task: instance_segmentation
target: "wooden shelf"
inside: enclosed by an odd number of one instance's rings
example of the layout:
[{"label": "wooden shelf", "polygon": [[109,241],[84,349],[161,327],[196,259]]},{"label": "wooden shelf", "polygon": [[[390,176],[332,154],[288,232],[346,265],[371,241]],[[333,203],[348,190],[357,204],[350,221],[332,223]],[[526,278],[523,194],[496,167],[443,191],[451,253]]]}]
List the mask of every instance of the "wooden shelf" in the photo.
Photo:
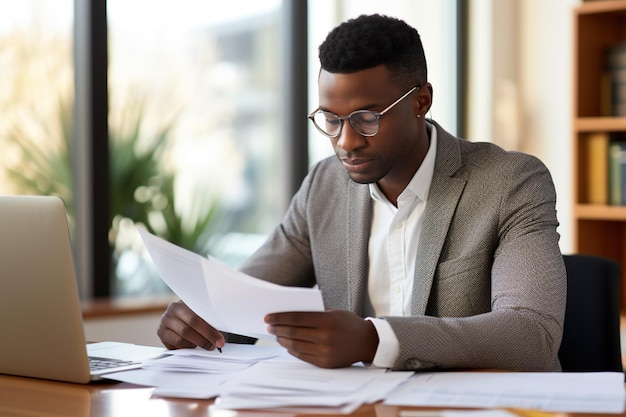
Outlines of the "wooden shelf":
[{"label": "wooden shelf", "polygon": [[578,132],[586,132],[605,131],[609,132],[626,131],[626,117],[582,117],[574,119],[574,130]]},{"label": "wooden shelf", "polygon": [[592,220],[596,220],[603,221],[601,220],[614,221],[626,221],[626,207],[618,206],[608,206],[584,204],[577,204],[574,208],[574,216],[579,219]]},{"label": "wooden shelf", "polygon": [[581,6],[577,8],[576,13],[580,15],[588,14],[609,13],[622,13],[626,12],[623,0],[605,0],[603,1],[584,2]]},{"label": "wooden shelf", "polygon": [[606,54],[609,49],[626,42],[626,0],[603,0],[583,3],[574,9],[573,66],[573,103],[572,134],[574,178],[575,187],[573,207],[575,252],[605,257],[616,260],[622,267],[622,310],[626,313],[626,206],[599,205],[585,204],[586,201],[602,201],[602,199],[591,199],[592,191],[600,191],[608,183],[599,181],[608,181],[609,174],[603,179],[603,170],[607,168],[609,155],[607,150],[606,160],[602,158],[602,154],[592,154],[600,148],[592,148],[592,138],[597,139],[599,135],[604,135],[606,141],[617,140],[626,137],[626,117],[602,117],[612,114],[610,95],[610,76],[606,68]]}]

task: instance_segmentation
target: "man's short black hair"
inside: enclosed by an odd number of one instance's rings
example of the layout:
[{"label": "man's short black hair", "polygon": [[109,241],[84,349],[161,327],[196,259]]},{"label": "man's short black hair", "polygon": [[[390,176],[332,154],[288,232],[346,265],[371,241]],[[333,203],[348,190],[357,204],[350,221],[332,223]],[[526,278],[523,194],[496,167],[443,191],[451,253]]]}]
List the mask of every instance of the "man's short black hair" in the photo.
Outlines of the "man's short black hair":
[{"label": "man's short black hair", "polygon": [[417,30],[399,19],[377,14],[372,15],[362,15],[344,22],[332,30],[319,48],[319,58],[322,69],[331,73],[350,73],[371,68],[380,65],[386,65],[394,79],[408,87],[412,85],[420,85],[427,81],[427,68],[425,56],[421,40]]}]

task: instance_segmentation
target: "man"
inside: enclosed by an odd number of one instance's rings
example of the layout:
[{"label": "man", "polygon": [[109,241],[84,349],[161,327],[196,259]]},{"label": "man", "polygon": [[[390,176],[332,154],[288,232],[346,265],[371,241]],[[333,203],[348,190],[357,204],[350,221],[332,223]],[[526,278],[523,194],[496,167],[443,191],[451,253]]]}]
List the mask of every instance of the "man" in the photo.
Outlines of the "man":
[{"label": "man", "polygon": [[[343,367],[359,361],[396,370],[447,368],[490,368],[535,371],[560,371],[558,356],[565,308],[566,278],[558,241],[554,186],[547,168],[534,157],[501,149],[492,144],[467,142],[452,136],[435,122],[424,118],[432,103],[432,87],[428,80],[423,48],[417,30],[394,18],[375,15],[348,20],[334,29],[320,47],[319,108],[308,116],[329,139],[337,155],[314,165],[293,199],[283,221],[241,268],[245,274],[289,286],[320,286],[327,311],[274,313],[265,318],[271,335],[294,356],[321,367]],[[167,348],[200,346],[209,349],[224,346],[224,336],[188,309],[181,301],[170,305],[163,317],[158,333]]]}]

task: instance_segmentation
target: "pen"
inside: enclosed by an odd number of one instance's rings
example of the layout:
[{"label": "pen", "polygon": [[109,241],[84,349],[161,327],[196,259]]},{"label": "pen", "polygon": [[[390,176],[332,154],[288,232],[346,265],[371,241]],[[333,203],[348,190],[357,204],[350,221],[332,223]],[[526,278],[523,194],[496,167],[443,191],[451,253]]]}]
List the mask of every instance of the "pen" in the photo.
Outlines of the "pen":
[{"label": "pen", "polygon": [[218,347],[217,346],[217,350],[220,352],[218,353],[222,353],[222,348]]}]

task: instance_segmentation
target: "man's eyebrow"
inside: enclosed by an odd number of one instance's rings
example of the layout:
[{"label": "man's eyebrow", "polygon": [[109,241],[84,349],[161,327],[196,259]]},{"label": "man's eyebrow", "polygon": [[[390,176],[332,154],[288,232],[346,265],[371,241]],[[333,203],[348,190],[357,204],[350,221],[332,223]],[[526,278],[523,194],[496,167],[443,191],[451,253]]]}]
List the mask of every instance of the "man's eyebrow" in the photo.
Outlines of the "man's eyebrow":
[{"label": "man's eyebrow", "polygon": [[[346,114],[349,114],[355,111],[364,110],[371,110],[374,108],[380,108],[384,107],[384,104],[367,104],[369,105],[361,106],[352,110],[348,113]],[[317,109],[338,115],[340,115],[328,109],[327,107],[320,105]]]}]

